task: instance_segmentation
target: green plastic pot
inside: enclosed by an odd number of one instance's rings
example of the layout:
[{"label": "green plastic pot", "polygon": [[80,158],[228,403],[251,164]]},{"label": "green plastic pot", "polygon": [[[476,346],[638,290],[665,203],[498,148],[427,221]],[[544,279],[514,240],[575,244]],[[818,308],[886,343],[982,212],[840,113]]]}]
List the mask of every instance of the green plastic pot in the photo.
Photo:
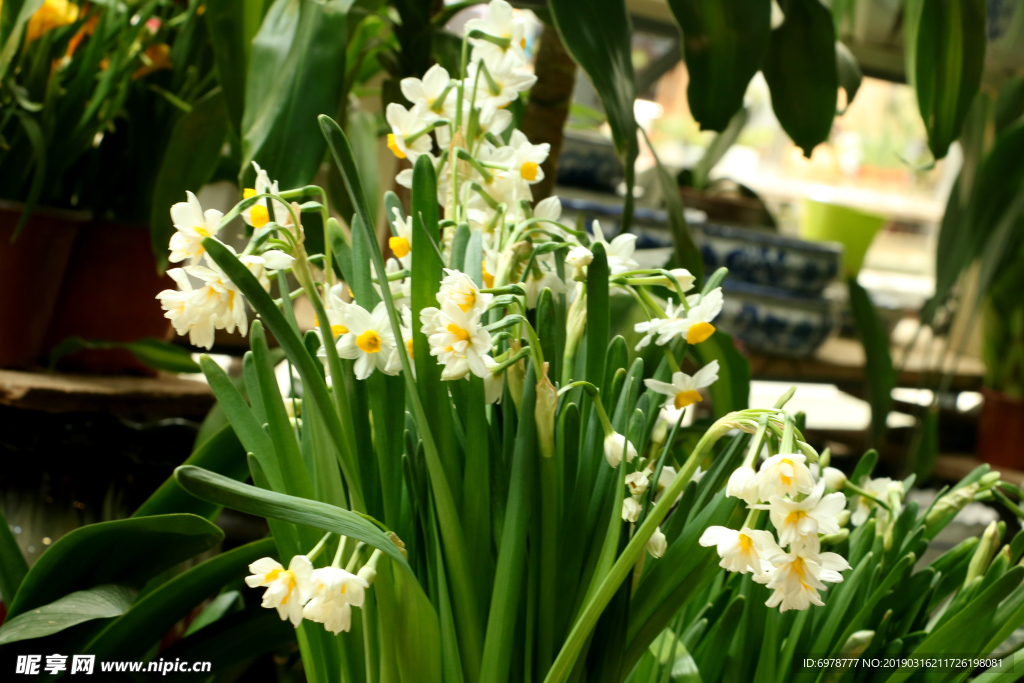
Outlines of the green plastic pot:
[{"label": "green plastic pot", "polygon": [[844,247],[844,274],[848,276],[857,274],[861,267],[866,253],[877,232],[886,222],[885,217],[837,204],[804,198],[801,219],[801,236],[806,239],[817,241],[840,242]]}]

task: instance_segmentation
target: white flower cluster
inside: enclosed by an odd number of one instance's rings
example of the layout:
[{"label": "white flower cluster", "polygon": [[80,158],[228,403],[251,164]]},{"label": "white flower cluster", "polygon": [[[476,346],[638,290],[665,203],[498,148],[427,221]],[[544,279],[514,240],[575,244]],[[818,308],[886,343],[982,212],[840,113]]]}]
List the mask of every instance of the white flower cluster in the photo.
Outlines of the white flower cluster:
[{"label": "white flower cluster", "polygon": [[245,580],[249,587],[266,587],[261,606],[268,608],[276,608],[282,620],[289,620],[296,627],[305,619],[323,624],[326,630],[336,634],[351,629],[352,607],[362,607],[366,591],[375,575],[375,570],[368,563],[356,575],[340,568],[331,566],[315,569],[307,555],[297,555],[292,558],[287,570],[273,558],[263,558],[249,565],[250,575]]},{"label": "white flower cluster", "polygon": [[[637,352],[650,344],[653,339],[657,345],[662,346],[678,338],[684,339],[690,344],[697,344],[706,340],[715,332],[712,322],[723,309],[723,295],[719,286],[704,295],[700,293],[686,296],[678,306],[673,306],[671,300],[665,311],[666,316],[635,324],[635,331],[645,335],[636,346]],[[694,279],[687,271],[681,271],[686,274],[676,278],[683,289],[682,295],[693,287]]]},{"label": "white flower cluster", "polygon": [[824,476],[816,482],[803,454],[777,454],[765,460],[757,472],[750,466],[741,466],[731,474],[725,494],[744,500],[752,510],[767,510],[772,524],[778,534],[778,542],[770,531],[752,529],[745,525],[739,531],[720,526],[709,527],[699,540],[702,546],[717,546],[721,568],[738,573],[754,572],[754,580],[774,590],[766,604],[784,611],[791,609],[808,609],[811,604],[823,605],[818,590],[826,590],[826,583],[842,582],[843,578],[839,572],[850,568],[845,558],[835,553],[821,551],[820,535],[840,533],[839,517],[846,505],[846,497],[842,492],[826,493]]},{"label": "white flower cluster", "polygon": [[[215,329],[224,329],[231,334],[237,328],[243,336],[247,333],[247,317],[244,298],[240,290],[208,255],[203,244],[204,238],[215,237],[222,227],[223,213],[213,209],[204,210],[196,196],[188,191],[187,201],[172,205],[170,212],[175,231],[171,237],[169,261],[175,263],[188,260],[189,265],[168,270],[168,274],[179,288],[161,291],[156,297],[179,335],[188,334],[193,345],[209,349],[213,346]],[[271,287],[267,271],[288,269],[294,261],[293,257],[279,250],[271,249],[258,254],[246,253],[239,258],[267,291]],[[243,212],[243,218],[253,227],[262,227],[269,222],[269,212],[265,204],[257,203]],[[253,162],[257,172],[256,189],[245,189],[246,198],[267,192],[277,192],[277,183],[270,181],[265,171]],[[279,202],[273,202],[276,220],[282,225],[288,224],[288,210]],[[193,278],[202,283],[198,288],[193,285]]]}]

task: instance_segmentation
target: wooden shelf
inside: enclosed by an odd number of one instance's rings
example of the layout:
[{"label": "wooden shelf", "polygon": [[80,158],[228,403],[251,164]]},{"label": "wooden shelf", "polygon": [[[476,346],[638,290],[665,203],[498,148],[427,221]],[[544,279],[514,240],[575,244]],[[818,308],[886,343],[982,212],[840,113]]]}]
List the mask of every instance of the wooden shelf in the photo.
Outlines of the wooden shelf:
[{"label": "wooden shelf", "polygon": [[101,412],[132,416],[169,417],[174,416],[200,417],[206,414],[215,401],[209,386],[204,382],[164,374],[154,377],[79,375],[58,373],[0,370],[0,405],[24,409],[56,413],[69,412]]},{"label": "wooden shelf", "polygon": [[[845,385],[863,384],[864,380],[865,356],[859,340],[834,337],[826,341],[812,358],[797,360],[754,353],[748,354],[753,379],[784,381],[796,381]],[[952,391],[976,391],[981,388],[984,375],[984,365],[978,359],[963,356],[956,363],[956,372],[950,385]],[[929,386],[924,380],[933,375],[923,354],[912,352],[903,371],[899,374],[898,384],[902,386]],[[894,364],[899,368],[902,361],[902,349],[891,349]]]}]

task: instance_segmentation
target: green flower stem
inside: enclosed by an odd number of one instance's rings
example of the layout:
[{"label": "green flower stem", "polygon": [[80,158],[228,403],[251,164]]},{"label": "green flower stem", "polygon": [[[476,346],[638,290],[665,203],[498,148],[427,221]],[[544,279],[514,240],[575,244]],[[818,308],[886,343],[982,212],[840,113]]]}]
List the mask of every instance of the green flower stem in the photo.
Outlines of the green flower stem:
[{"label": "green flower stem", "polygon": [[456,149],[456,157],[467,162],[484,177],[485,182],[489,184],[493,181],[494,177],[485,167],[482,163],[475,159],[466,149],[460,147]]},{"label": "green flower stem", "polygon": [[356,566],[358,563],[360,553],[366,544],[360,540],[356,545],[344,570],[350,573],[355,573],[354,570],[357,571]]},{"label": "green flower stem", "polygon": [[597,412],[602,425],[605,438],[615,433],[601,400],[599,389],[591,383],[580,379],[579,381],[571,382],[560,388],[557,394],[560,396],[575,387],[582,387],[591,399]]},{"label": "green flower stem", "polygon": [[663,446],[661,454],[658,459],[645,499],[643,508],[641,515],[638,519],[638,524],[642,525],[652,505],[656,494],[657,486],[663,467],[682,421],[686,411],[681,411],[674,425],[671,432]]},{"label": "green flower stem", "polygon": [[755,529],[760,515],[761,511],[760,509],[750,509],[746,518],[744,522],[741,527],[741,529],[744,528]]},{"label": "green flower stem", "polygon": [[850,491],[856,494],[869,499],[885,509],[891,512],[891,508],[889,504],[872,493],[854,484],[847,479],[843,485],[843,489]]},{"label": "green flower stem", "polygon": [[553,665],[545,678],[543,683],[565,683],[572,671],[584,645],[590,636],[600,616],[645,549],[650,538],[672,508],[676,499],[690,480],[704,454],[719,439],[733,428],[732,421],[737,417],[737,413],[731,413],[715,423],[701,438],[672,484],[668,486],[660,500],[633,536],[575,622]]},{"label": "green flower stem", "polygon": [[784,415],[784,428],[780,446],[780,453],[790,453],[793,451],[794,443],[794,434],[795,424],[791,415],[787,411]]},{"label": "green flower stem", "polygon": [[508,358],[491,369],[492,375],[496,375],[500,374],[523,358],[530,355],[531,351],[527,346],[519,350]]},{"label": "green flower stem", "polygon": [[320,555],[332,533],[328,531],[310,552],[306,555],[308,560],[312,563]]},{"label": "green flower stem", "polygon": [[504,50],[509,48],[511,44],[510,38],[504,37],[497,37],[479,30],[472,30],[467,35],[471,38],[485,40],[503,49]]},{"label": "green flower stem", "polygon": [[437,128],[443,126],[448,125],[448,120],[444,119],[438,119],[419,130],[405,137],[406,144],[410,144],[419,138]]},{"label": "green flower stem", "polygon": [[767,430],[769,414],[765,413],[759,417],[757,430],[753,436],[746,456],[742,466],[754,468],[757,459],[762,447]]},{"label": "green flower stem", "polygon": [[991,490],[994,496],[1011,512],[1020,519],[1024,519],[1024,510],[1018,505],[1014,503],[1004,494],[996,486],[989,490]]},{"label": "green flower stem", "polygon": [[339,544],[332,562],[331,567],[335,568],[339,568],[343,557],[348,538],[345,536],[339,536]]}]

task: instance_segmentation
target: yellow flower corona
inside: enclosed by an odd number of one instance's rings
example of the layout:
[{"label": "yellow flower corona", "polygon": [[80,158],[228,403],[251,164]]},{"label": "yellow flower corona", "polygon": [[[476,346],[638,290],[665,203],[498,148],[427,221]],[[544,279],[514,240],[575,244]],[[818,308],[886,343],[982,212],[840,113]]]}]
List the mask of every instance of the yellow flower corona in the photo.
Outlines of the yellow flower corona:
[{"label": "yellow flower corona", "polygon": [[528,161],[522,164],[520,171],[521,176],[528,181],[536,180],[539,166],[536,162]]},{"label": "yellow flower corona", "polygon": [[676,394],[674,401],[674,405],[677,410],[693,404],[702,401],[702,398],[698,391],[694,390],[687,390]]},{"label": "yellow flower corona", "polygon": [[387,146],[394,154],[397,158],[402,159],[406,158],[406,154],[401,150],[397,144],[395,134],[389,133],[387,136]]},{"label": "yellow flower corona", "polygon": [[714,333],[715,329],[713,325],[706,322],[698,322],[690,327],[687,333],[687,342],[690,344],[697,344],[702,342],[709,338]]},{"label": "yellow flower corona", "polygon": [[397,237],[394,236],[389,238],[389,246],[396,257],[402,258],[409,254],[411,247],[408,239],[399,236]]},{"label": "yellow flower corona", "polygon": [[367,330],[356,338],[355,344],[359,349],[368,354],[376,353],[381,350],[381,339],[379,334],[374,330]]}]

